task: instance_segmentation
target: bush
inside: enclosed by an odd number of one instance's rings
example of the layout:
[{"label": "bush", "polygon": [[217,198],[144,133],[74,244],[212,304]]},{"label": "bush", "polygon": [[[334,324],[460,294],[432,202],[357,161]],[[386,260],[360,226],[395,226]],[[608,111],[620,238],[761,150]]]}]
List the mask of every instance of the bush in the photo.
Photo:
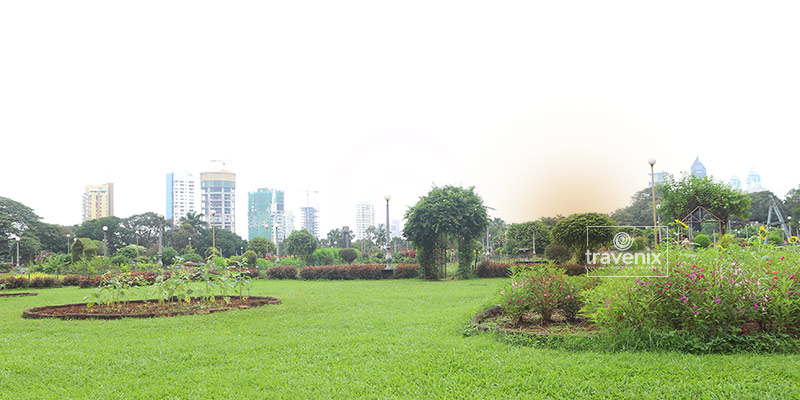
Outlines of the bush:
[{"label": "bush", "polygon": [[317,280],[321,279],[330,280],[343,280],[364,279],[373,280],[381,278],[381,271],[386,267],[381,264],[368,264],[364,265],[336,265],[326,266],[304,267],[300,269],[299,275],[302,280]]},{"label": "bush", "polygon": [[271,268],[267,269],[266,274],[267,279],[297,279],[298,272],[296,267],[292,266],[276,266]]},{"label": "bush", "polygon": [[696,247],[701,248],[706,248],[710,246],[712,242],[710,238],[706,235],[704,234],[700,234],[694,237],[694,243]]},{"label": "bush", "polygon": [[573,255],[571,251],[567,247],[559,245],[553,244],[549,244],[545,249],[544,254],[546,258],[554,261],[559,264],[565,263],[571,259]]},{"label": "bush", "polygon": [[0,278],[0,286],[2,286],[6,289],[26,288],[30,286],[30,282],[27,278],[19,276],[15,277],[16,276],[10,276],[6,278]]},{"label": "bush", "polygon": [[231,269],[231,272],[237,272],[242,274],[242,275],[252,279],[253,278],[257,278],[259,277],[261,273],[258,269],[248,268],[243,268],[241,269]]},{"label": "bush", "polygon": [[312,259],[315,265],[329,265],[340,264],[344,261],[339,256],[339,252],[337,249],[329,248],[319,248],[314,251],[312,255]]},{"label": "bush", "polygon": [[263,258],[258,258],[257,260],[257,264],[258,268],[264,270],[268,269],[271,265],[270,266],[271,262]]},{"label": "bush", "polygon": [[257,264],[258,256],[254,251],[250,250],[247,250],[242,256],[242,257],[246,263],[246,264],[249,268],[253,268],[257,267]]},{"label": "bush", "polygon": [[477,264],[475,271],[475,275],[480,278],[489,278],[500,277],[504,278],[509,276],[508,271],[509,264],[494,263],[487,260],[483,260]]},{"label": "bush", "polygon": [[62,286],[60,282],[54,278],[50,277],[34,277],[30,283],[30,287],[35,288],[56,288]]},{"label": "bush", "polygon": [[394,279],[409,279],[418,278],[420,275],[419,264],[408,264],[402,263],[395,266]]},{"label": "bush", "polygon": [[191,262],[196,264],[204,262],[203,261],[203,257],[196,253],[187,253],[182,256],[184,260],[184,262]]},{"label": "bush", "polygon": [[355,249],[350,248],[346,248],[344,249],[340,249],[338,252],[339,257],[344,261],[350,264],[358,258],[358,251]]},{"label": "bush", "polygon": [[76,275],[68,275],[63,278],[62,283],[63,286],[79,286],[80,282],[83,278],[82,276]]},{"label": "bush", "polygon": [[567,276],[576,276],[585,274],[587,266],[583,265],[573,264],[566,264],[564,265],[560,265],[559,268],[563,269]]}]

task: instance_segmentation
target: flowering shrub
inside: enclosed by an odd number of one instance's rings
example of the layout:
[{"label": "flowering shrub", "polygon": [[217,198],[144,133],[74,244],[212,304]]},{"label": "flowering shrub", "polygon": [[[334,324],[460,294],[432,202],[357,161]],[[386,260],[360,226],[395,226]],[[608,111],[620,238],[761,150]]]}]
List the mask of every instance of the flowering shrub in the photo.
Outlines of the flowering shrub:
[{"label": "flowering shrub", "polygon": [[610,279],[589,293],[584,312],[597,324],[614,329],[628,328],[639,329],[653,328],[685,331],[699,335],[747,334],[755,331],[800,334],[800,257],[795,250],[777,249],[770,246],[752,248],[706,249],[673,253],[667,261],[671,271],[666,278],[628,278]]},{"label": "flowering shrub", "polygon": [[59,280],[52,277],[34,277],[30,283],[30,287],[35,288],[54,288],[62,286]]},{"label": "flowering shrub", "polygon": [[516,325],[520,324],[525,314],[532,312],[538,314],[543,322],[549,322],[556,311],[560,310],[568,320],[574,320],[583,304],[583,292],[597,285],[598,281],[596,278],[579,277],[568,277],[564,275],[564,270],[556,268],[551,264],[544,267],[539,266],[535,267],[514,266],[510,268],[512,275],[511,282],[501,290],[501,306],[506,314],[513,318]]},{"label": "flowering shrub", "polygon": [[84,278],[78,275],[68,275],[63,278],[62,283],[63,286],[79,286],[80,282],[80,281]]},{"label": "flowering shrub", "polygon": [[10,276],[5,278],[0,278],[0,286],[6,289],[25,288],[30,287],[30,282],[27,278],[20,276],[14,277],[16,276]]}]

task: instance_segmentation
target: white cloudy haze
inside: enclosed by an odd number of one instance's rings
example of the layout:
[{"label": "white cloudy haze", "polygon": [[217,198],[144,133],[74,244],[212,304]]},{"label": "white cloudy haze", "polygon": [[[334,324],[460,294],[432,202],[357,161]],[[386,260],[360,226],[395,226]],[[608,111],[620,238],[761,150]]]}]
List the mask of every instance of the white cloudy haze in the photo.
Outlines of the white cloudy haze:
[{"label": "white cloudy haze", "polygon": [[626,205],[633,192],[647,186],[650,156],[657,159],[656,169],[676,173],[687,170],[697,155],[712,174],[726,182],[735,173],[743,180],[752,166],[761,174],[764,186],[781,196],[800,183],[797,171],[800,98],[799,6],[794,2],[655,2],[293,1],[158,1],[126,2],[98,1],[12,1],[0,3],[0,127],[4,165],[0,194],[30,206],[47,222],[68,225],[80,223],[82,191],[87,184],[115,183],[115,214],[122,217],[148,211],[165,212],[165,174],[173,170],[199,171],[219,167],[209,160],[229,160],[228,169],[237,173],[237,232],[246,237],[246,193],[260,187],[287,189],[288,208],[296,210],[306,202],[304,188],[321,192],[309,198],[321,211],[322,234],[341,225],[355,226],[355,204],[366,199],[376,206],[376,221],[385,221],[383,195],[392,194],[392,220],[436,184],[475,186],[494,215],[515,223],[550,215],[589,211],[609,212]]}]

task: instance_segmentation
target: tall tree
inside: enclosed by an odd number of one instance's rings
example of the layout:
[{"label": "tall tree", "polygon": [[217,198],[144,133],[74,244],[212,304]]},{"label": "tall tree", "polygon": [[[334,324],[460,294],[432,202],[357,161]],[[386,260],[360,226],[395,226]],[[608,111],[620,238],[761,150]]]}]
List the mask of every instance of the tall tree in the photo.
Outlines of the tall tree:
[{"label": "tall tree", "polygon": [[722,230],[726,229],[727,222],[732,215],[747,218],[751,203],[751,198],[739,190],[730,188],[727,184],[713,180],[709,177],[699,178],[692,175],[686,175],[680,180],[676,180],[670,174],[666,174],[663,183],[658,185],[657,190],[664,199],[659,212],[669,223],[675,219],[682,220],[698,206],[702,206],[722,221]]},{"label": "tall tree", "polygon": [[593,251],[612,240],[617,230],[611,227],[618,225],[615,221],[607,216],[596,213],[585,213],[583,214],[575,214],[558,222],[551,232],[554,243],[570,248],[576,255],[577,260],[583,264],[586,259],[585,254],[589,251]]},{"label": "tall tree", "polygon": [[274,243],[267,239],[262,237],[256,237],[248,241],[247,250],[252,251],[259,257],[263,257],[268,254],[274,254],[276,248]]},{"label": "tall tree", "polygon": [[311,232],[306,229],[304,229],[297,231],[293,231],[286,240],[287,249],[290,254],[303,256],[307,264],[309,264],[309,258],[317,248],[318,244],[317,240]]},{"label": "tall tree", "polygon": [[[127,232],[131,232],[136,236],[133,238],[134,244],[137,237],[139,245],[149,247],[156,245],[159,237],[159,232],[165,232],[167,228],[171,226],[170,222],[160,217],[156,213],[150,212],[137,214],[124,219],[121,224]],[[129,238],[129,244],[131,238]]]},{"label": "tall tree", "polygon": [[444,260],[440,256],[436,259],[446,247],[449,235],[457,239],[459,249],[459,276],[469,277],[473,254],[473,244],[485,231],[487,224],[487,211],[480,196],[476,194],[473,186],[467,189],[453,186],[444,187],[435,187],[406,212],[405,217],[407,222],[402,233],[417,247],[421,269],[424,277],[429,279],[442,277]]},{"label": "tall tree", "polygon": [[125,227],[121,218],[114,216],[110,216],[86,221],[80,225],[72,227],[77,237],[88,238],[93,240],[104,241],[104,232],[102,228],[105,226],[109,229],[106,232],[109,255],[110,254],[130,243],[135,243],[135,238],[132,231]]},{"label": "tall tree", "polygon": [[[631,198],[631,202],[629,206],[617,210],[612,213],[610,217],[616,221],[619,225],[632,226],[653,226],[653,211],[652,188],[645,188],[635,193]],[[658,192],[656,195],[656,202],[661,203],[661,197]]]},{"label": "tall tree", "polygon": [[12,256],[16,257],[16,242],[15,238],[21,238],[30,230],[34,228],[39,223],[40,217],[34,213],[32,209],[16,201],[4,197],[0,197],[0,255],[5,256],[2,258],[10,260]]},{"label": "tall tree", "polygon": [[510,224],[506,233],[507,239],[507,248],[509,254],[514,254],[521,248],[533,249],[534,233],[535,235],[535,242],[536,254],[544,254],[545,247],[551,243],[551,229],[539,221],[530,221],[532,222]]}]

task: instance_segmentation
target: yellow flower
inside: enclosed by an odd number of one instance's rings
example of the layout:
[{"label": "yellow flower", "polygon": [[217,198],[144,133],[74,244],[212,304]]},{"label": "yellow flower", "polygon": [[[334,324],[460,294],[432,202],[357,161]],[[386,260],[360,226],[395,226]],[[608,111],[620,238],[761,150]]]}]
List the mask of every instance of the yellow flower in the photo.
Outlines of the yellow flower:
[{"label": "yellow flower", "polygon": [[789,243],[794,244],[798,242],[798,237],[796,236],[791,236],[788,240]]}]

